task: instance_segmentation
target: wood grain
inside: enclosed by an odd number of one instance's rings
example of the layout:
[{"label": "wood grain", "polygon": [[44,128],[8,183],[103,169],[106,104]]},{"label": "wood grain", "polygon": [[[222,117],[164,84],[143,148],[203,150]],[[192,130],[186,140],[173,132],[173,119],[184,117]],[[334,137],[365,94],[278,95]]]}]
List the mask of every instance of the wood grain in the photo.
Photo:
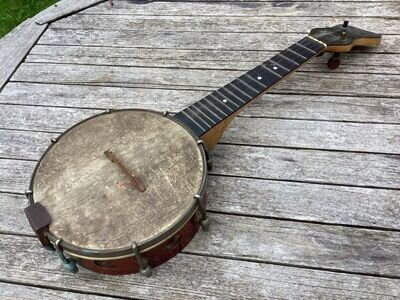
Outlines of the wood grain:
[{"label": "wood grain", "polygon": [[[20,83],[10,82],[0,94],[0,104],[14,104],[40,106],[82,107],[95,109],[118,108],[129,108],[133,107],[176,112],[182,109],[207,95],[208,91],[196,91],[165,89],[131,88],[94,86],[43,84]],[[285,94],[274,94],[268,93],[262,99],[247,107],[240,115],[247,117],[260,117],[298,119],[365,122],[392,123],[399,123],[400,109],[400,99],[392,99],[365,97],[360,96],[354,97],[340,96]],[[33,115],[40,110],[34,110]],[[20,112],[25,108],[19,108]],[[57,117],[54,121],[59,122]]]},{"label": "wood grain", "polygon": [[284,16],[295,17],[305,16],[312,17],[328,17],[332,16],[341,17],[398,17],[400,13],[398,3],[394,2],[368,2],[358,3],[354,2],[344,3],[340,2],[340,4],[329,1],[303,2],[288,1],[284,2],[225,2],[196,2],[192,3],[184,2],[154,2],[150,3],[126,1],[117,1],[113,8],[105,3],[86,9],[84,14],[112,14],[119,15],[123,14],[134,15],[163,16],[243,16],[286,17]]},{"label": "wood grain", "polygon": [[[198,299],[212,298],[217,299],[234,299],[275,298],[326,299],[330,298],[341,299],[355,298],[378,299],[394,299],[400,295],[398,280],[313,270],[266,264],[181,254],[161,267],[154,270],[154,276],[149,279],[136,275],[116,277],[92,273],[82,269],[78,275],[67,274],[61,268],[61,264],[57,257],[38,247],[35,238],[0,235],[0,279],[16,280],[31,284],[38,284],[51,287],[61,287],[68,286],[70,291],[93,292],[114,296],[138,298],[143,299],[165,298],[184,299],[191,297]],[[196,278],[196,284],[193,284],[193,278]]]},{"label": "wood grain", "polygon": [[[142,67],[173,68],[231,70],[239,70],[245,72],[274,55],[276,51],[240,51],[218,50],[192,50],[170,49],[150,49],[128,48],[100,47],[48,45],[37,45],[32,49],[25,62],[100,65]],[[314,58],[300,69],[305,72],[350,73],[400,74],[400,54],[393,54],[350,52],[342,55],[340,68],[332,70],[326,65],[330,55]]]},{"label": "wood grain", "polygon": [[[245,34],[236,32],[194,32],[154,31],[150,32],[144,31],[85,30],[69,29],[53,29],[49,28],[43,35],[38,44],[82,46],[104,46],[142,48],[164,48],[214,50],[222,49],[227,50],[249,50],[256,51],[265,50],[280,51],[288,46],[304,37],[305,34],[299,33],[271,33],[249,32]],[[383,53],[386,52],[399,53],[399,49],[395,46],[400,42],[400,35],[384,35],[382,44],[370,51]],[[273,43],[266,41],[274,41]]]},{"label": "wood grain", "polygon": [[[228,177],[222,176],[210,176],[207,190],[209,201],[208,207],[212,211],[262,217],[269,217],[336,224],[396,229],[400,230],[400,224],[398,200],[400,196],[400,191],[379,189],[350,187],[266,180]],[[24,195],[0,194],[0,201],[3,208],[1,212],[0,232],[14,232],[30,234],[31,232],[22,210],[28,204]],[[16,191],[23,192],[22,188]],[[249,190],[252,194],[249,198]]]},{"label": "wood grain", "polygon": [[[235,120],[227,130],[221,142],[233,144],[313,149],[324,149],[346,151],[399,154],[400,138],[400,125],[386,124],[343,123],[337,122],[289,120],[241,117]],[[7,109],[5,114],[0,114],[0,131],[0,141],[4,146],[0,151],[0,157],[23,159],[38,159],[45,146],[49,144],[51,138],[55,138],[69,127],[85,118],[99,113],[99,110],[83,110],[68,108],[59,108],[12,106],[3,105]],[[39,133],[24,130],[49,131],[53,133]],[[70,118],[59,118],[65,113]],[[58,118],[58,122],[51,121]]]},{"label": "wood grain", "polygon": [[[327,185],[289,182],[269,180],[215,176],[210,176],[208,185],[209,205],[210,210],[219,212],[278,218],[329,223],[400,229],[399,207],[398,202],[400,191],[394,190],[363,188]],[[251,190],[251,196],[248,195]]]},{"label": "wood grain", "polygon": [[97,4],[106,1],[104,0],[82,0],[78,1],[70,0],[62,0],[44,10],[35,16],[34,19],[36,23],[41,25],[52,22],[63,17],[76,13],[86,8]]},{"label": "wood grain", "polygon": [[232,122],[233,123],[225,133],[222,143],[246,144],[262,146],[268,146],[338,150],[368,152],[374,152],[400,154],[399,148],[400,144],[400,125],[370,124],[344,123],[338,123],[311,121],[283,120],[252,118],[240,118]]},{"label": "wood grain", "polygon": [[106,297],[94,295],[78,293],[55,290],[37,287],[31,286],[25,286],[17,284],[7,283],[0,282],[0,286],[1,296],[3,300],[13,300],[18,299],[22,300],[39,299],[64,299],[77,300],[82,299],[99,300],[103,300],[116,299],[111,297]]},{"label": "wood grain", "polygon": [[[117,15],[113,14],[111,9],[110,15],[99,15],[85,14],[85,11],[60,20],[50,25],[51,29],[77,29],[114,30],[123,31],[130,30],[153,31],[155,27],[159,31],[197,31],[220,32],[241,32],[239,33],[252,32],[307,33],[313,28],[319,27],[334,26],[343,23],[343,17],[335,17],[331,16],[321,17],[299,17],[295,18],[286,16],[282,17],[271,16],[267,18],[260,16],[252,16],[250,22],[248,16],[179,16],[123,15]],[[397,27],[397,21],[393,18],[359,17],[352,17],[349,22],[354,26],[370,31],[378,31],[387,34],[399,34]],[[218,4],[210,4],[218,9]]]},{"label": "wood grain", "polygon": [[21,195],[2,193],[0,193],[0,203],[2,208],[3,208],[0,212],[0,232],[4,233],[8,233],[27,234],[32,235],[34,234],[23,211],[28,205],[28,201],[25,196]]},{"label": "wood grain", "polygon": [[284,149],[242,146],[226,145],[221,144],[216,147],[213,173],[229,175],[261,178],[279,180],[290,180],[317,183],[327,183],[345,185],[354,185],[368,187],[377,187],[394,188],[398,189],[400,186],[400,161],[397,155],[380,155],[356,153],[342,153],[326,151]]},{"label": "wood grain", "polygon": [[46,27],[35,24],[32,19],[28,19],[13,30],[0,40],[0,91],[27,54],[37,40],[44,31]]},{"label": "wood grain", "polygon": [[[366,187],[379,187],[397,190],[400,186],[399,172],[400,169],[398,155],[381,155],[362,153],[349,153],[313,150],[303,150],[227,145],[220,144],[216,147],[213,174],[221,174],[235,176],[316,183],[324,183],[342,185],[350,185]],[[1,175],[0,190],[7,192],[23,192],[27,187],[35,162],[15,160],[1,159],[0,164]]]},{"label": "wood grain", "polygon": [[222,257],[248,259],[253,261],[281,263],[299,266],[303,266],[373,274],[377,275],[398,277],[400,273],[400,258],[395,254],[400,252],[400,232],[375,231],[351,228],[283,221],[234,216],[214,214],[210,214],[211,225],[209,233],[200,232],[184,252]]},{"label": "wood grain", "polygon": [[[395,277],[399,276],[399,259],[396,254],[400,248],[400,232],[394,232],[326,225],[312,224],[306,223],[224,215],[209,213],[210,220],[212,225],[208,233],[199,233],[184,252],[199,255],[213,256],[263,262],[269,262],[344,271]],[[4,207],[9,214],[14,213],[13,219],[8,218],[1,222],[1,228],[3,232],[32,234],[21,209],[17,210],[9,204]],[[0,193],[0,196],[6,195],[4,202],[10,201],[26,205],[26,201],[16,201],[15,197]]]},{"label": "wood grain", "polygon": [[[159,68],[161,69],[129,67],[56,64],[46,64],[24,63],[16,72],[11,80],[21,82],[51,83],[114,86],[137,87],[207,90],[218,88],[244,73],[241,71],[230,71],[190,69],[179,69]],[[348,74],[312,73],[296,72],[290,77],[270,91],[300,94],[321,94],[351,96],[384,97],[396,98],[400,97],[400,92],[398,88],[400,84],[400,75],[375,74],[372,78],[370,74],[355,74],[349,82]]]},{"label": "wood grain", "polygon": [[[90,0],[77,3],[65,0],[58,6],[45,11],[35,19],[39,22],[54,22],[27,57],[27,61],[0,93],[0,222],[0,294],[11,298],[35,295],[40,298],[99,299],[114,297],[141,299],[207,299],[259,299],[263,298],[316,299],[396,299],[400,297],[399,280],[399,229],[400,169],[398,153],[400,104],[399,83],[399,1],[262,1],[145,2],[116,0],[114,8],[105,2],[75,14],[87,4],[101,2]],[[77,276],[66,273],[56,255],[41,250],[32,235],[22,211],[27,202],[21,193],[27,188],[36,161],[53,137],[75,122],[108,108],[153,108],[176,112],[297,40],[312,27],[340,23],[347,18],[351,25],[384,33],[383,46],[372,49],[359,49],[344,57],[341,68],[331,72],[326,69],[326,57],[318,58],[258,102],[248,107],[235,121],[214,154],[214,170],[209,183],[209,207],[212,224],[210,233],[200,233],[186,251],[156,270],[153,278],[145,279],[138,276],[110,277],[82,270]],[[382,152],[386,154],[352,153],[340,151]],[[354,275],[345,272],[355,272],[369,275]],[[300,148],[316,148],[324,150],[309,150]]]}]

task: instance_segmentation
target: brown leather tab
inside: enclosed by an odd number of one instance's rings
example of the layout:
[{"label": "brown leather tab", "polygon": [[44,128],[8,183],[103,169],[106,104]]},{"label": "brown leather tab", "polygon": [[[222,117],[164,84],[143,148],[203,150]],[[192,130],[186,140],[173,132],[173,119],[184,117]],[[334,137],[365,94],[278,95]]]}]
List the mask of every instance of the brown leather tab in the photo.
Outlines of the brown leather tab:
[{"label": "brown leather tab", "polygon": [[49,246],[49,241],[45,235],[45,232],[47,232],[51,222],[51,218],[46,209],[39,203],[35,203],[30,206],[24,209],[24,211],[32,228],[36,234],[43,246]]}]

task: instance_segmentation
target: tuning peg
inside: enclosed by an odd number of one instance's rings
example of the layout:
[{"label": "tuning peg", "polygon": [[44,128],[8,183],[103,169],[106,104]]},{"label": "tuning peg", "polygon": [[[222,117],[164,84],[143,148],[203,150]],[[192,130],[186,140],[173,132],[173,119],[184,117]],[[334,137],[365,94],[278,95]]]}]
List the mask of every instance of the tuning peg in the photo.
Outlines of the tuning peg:
[{"label": "tuning peg", "polygon": [[340,55],[340,53],[334,53],[330,59],[329,59],[327,64],[330,69],[337,69],[339,66],[341,62]]},{"label": "tuning peg", "polygon": [[343,25],[342,26],[343,29],[342,34],[342,39],[343,39],[345,38],[347,34],[347,30],[349,22],[350,21],[344,21]]}]

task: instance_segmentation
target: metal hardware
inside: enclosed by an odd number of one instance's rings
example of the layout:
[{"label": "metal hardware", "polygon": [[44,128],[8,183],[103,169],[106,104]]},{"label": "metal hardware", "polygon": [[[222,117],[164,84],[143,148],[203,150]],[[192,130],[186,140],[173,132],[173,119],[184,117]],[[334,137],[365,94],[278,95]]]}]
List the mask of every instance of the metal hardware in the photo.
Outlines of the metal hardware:
[{"label": "metal hardware", "polygon": [[209,151],[205,151],[206,157],[207,168],[210,172],[212,170],[213,166],[213,162],[211,153]]},{"label": "metal hardware", "polygon": [[68,271],[73,273],[77,273],[78,271],[75,260],[71,259],[72,258],[67,259],[64,254],[63,251],[62,246],[61,248],[60,244],[62,241],[62,239],[57,239],[54,243],[54,245],[55,249],[63,264],[64,269]]},{"label": "metal hardware", "polygon": [[197,143],[199,145],[203,145],[204,147],[204,141],[202,140],[198,140]]},{"label": "metal hardware", "polygon": [[104,152],[105,156],[112,162],[117,164],[122,170],[129,178],[131,182],[134,186],[136,188],[141,192],[145,192],[146,188],[140,179],[131,172],[128,168],[128,167],[123,164],[110,149],[105,151]]},{"label": "metal hardware", "polygon": [[56,143],[57,141],[57,139],[56,138],[52,138],[51,141],[52,143]]},{"label": "metal hardware", "polygon": [[204,231],[208,231],[209,227],[209,219],[207,215],[206,209],[202,206],[201,202],[201,198],[202,198],[199,194],[195,194],[194,197],[197,201],[198,206],[201,214],[201,218],[199,221],[200,226],[201,226]]},{"label": "metal hardware", "polygon": [[33,194],[33,191],[31,190],[26,190],[25,193],[25,195],[29,201],[31,195]]},{"label": "metal hardware", "polygon": [[344,21],[343,25],[342,26],[343,30],[341,34],[342,34],[342,39],[346,39],[345,38],[347,34],[347,30],[349,22],[350,21]]},{"label": "metal hardware", "polygon": [[163,116],[167,117],[168,115],[169,117],[169,112],[168,111],[164,111],[163,114]]},{"label": "metal hardware", "polygon": [[[48,233],[46,231],[45,235],[46,239],[50,242],[47,244],[49,245],[44,246],[44,249],[48,250],[46,251],[50,251],[52,252],[56,251],[56,249],[54,245],[52,245],[54,244],[49,241],[51,241],[48,237]],[[42,244],[39,240],[39,244],[42,245]]]},{"label": "metal hardware", "polygon": [[142,257],[135,241],[134,243],[133,241],[132,246],[133,252],[135,256],[139,266],[141,275],[148,277],[150,277],[152,274],[152,269],[151,267],[146,260]]},{"label": "metal hardware", "polygon": [[317,42],[321,44],[326,48],[327,46],[327,44],[313,37],[314,36],[307,35],[307,37],[315,41],[316,42]]}]

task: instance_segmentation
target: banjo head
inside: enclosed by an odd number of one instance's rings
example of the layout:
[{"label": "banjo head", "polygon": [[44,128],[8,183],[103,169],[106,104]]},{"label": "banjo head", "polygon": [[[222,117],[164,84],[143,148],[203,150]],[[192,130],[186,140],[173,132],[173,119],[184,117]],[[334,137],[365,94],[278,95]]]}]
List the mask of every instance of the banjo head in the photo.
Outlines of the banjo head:
[{"label": "banjo head", "polygon": [[[82,121],[65,132],[49,148],[38,163],[31,181],[31,202],[38,202],[45,207],[51,218],[48,237],[52,240],[62,239],[62,248],[70,254],[80,257],[90,257],[104,259],[132,255],[132,242],[136,243],[142,252],[162,243],[183,226],[193,215],[198,207],[198,202],[194,195],[203,195],[207,174],[203,145],[197,143],[197,137],[175,120],[156,112],[141,110],[125,109],[101,114]],[[141,191],[132,179],[137,179],[144,187],[146,191]],[[118,162],[106,155],[105,151],[112,151]]]}]

